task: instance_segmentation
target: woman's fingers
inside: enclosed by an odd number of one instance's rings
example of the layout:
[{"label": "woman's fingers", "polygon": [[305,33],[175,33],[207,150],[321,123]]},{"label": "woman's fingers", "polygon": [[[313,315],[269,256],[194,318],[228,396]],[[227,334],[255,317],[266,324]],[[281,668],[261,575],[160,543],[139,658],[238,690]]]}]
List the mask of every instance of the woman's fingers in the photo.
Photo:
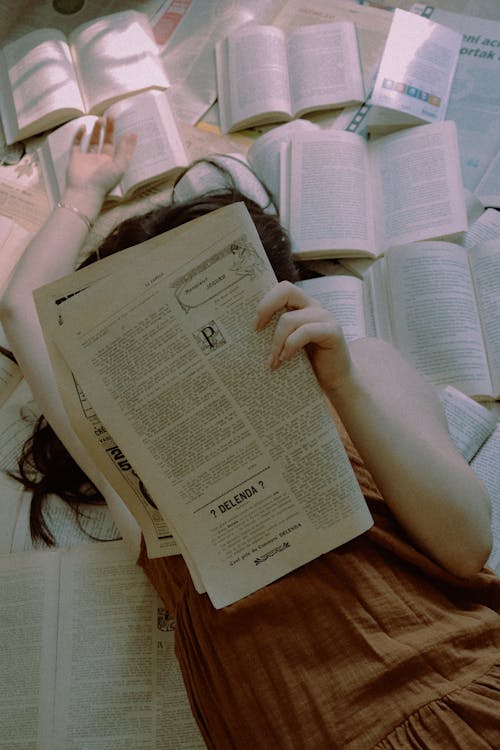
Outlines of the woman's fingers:
[{"label": "woman's fingers", "polygon": [[109,154],[113,155],[114,151],[114,133],[115,129],[114,118],[109,116],[105,119],[104,126],[104,131],[102,143],[102,151]]},{"label": "woman's fingers", "polygon": [[85,134],[85,128],[84,126],[80,126],[74,135],[72,147],[75,149],[79,150],[81,146],[82,141]]},{"label": "woman's fingers", "polygon": [[289,310],[302,309],[308,307],[320,307],[319,303],[309,297],[302,289],[287,281],[284,281],[277,284],[270,290],[266,294],[258,304],[254,321],[255,330],[260,330],[267,325],[275,313],[285,310]]},{"label": "woman's fingers", "polygon": [[326,310],[317,304],[311,304],[310,306],[285,312],[279,318],[273,335],[269,365],[273,370],[282,362],[291,358],[295,353],[304,348],[309,344],[315,344],[323,348],[331,348],[334,344],[334,338],[342,333],[340,328]]},{"label": "woman's fingers", "polygon": [[89,140],[88,147],[88,151],[98,151],[100,146],[101,138],[101,133],[103,125],[103,121],[100,117],[94,124],[92,128]]},{"label": "woman's fingers", "polygon": [[115,162],[119,169],[124,170],[132,157],[137,143],[137,137],[136,133],[125,133],[119,140],[116,148],[116,152],[114,158]]}]

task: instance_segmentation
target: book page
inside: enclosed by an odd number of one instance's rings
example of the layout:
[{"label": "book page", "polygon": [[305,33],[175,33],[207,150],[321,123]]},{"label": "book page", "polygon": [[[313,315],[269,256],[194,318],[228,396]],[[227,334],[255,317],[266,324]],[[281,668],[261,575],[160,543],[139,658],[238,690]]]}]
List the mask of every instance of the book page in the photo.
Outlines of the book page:
[{"label": "book page", "polygon": [[[7,144],[32,135],[84,112],[84,106],[76,78],[71,54],[64,34],[54,29],[43,29],[33,32],[3,47],[3,57],[2,64],[6,65],[10,89],[9,98],[16,114],[14,131],[8,122],[4,122]],[[4,103],[7,112],[10,104],[6,99]]]},{"label": "book page", "polygon": [[367,145],[361,136],[341,131],[300,134],[290,142],[288,165],[282,166],[289,191],[289,229],[294,252],[298,257],[332,257],[343,254],[354,255],[375,254],[375,246],[373,235],[373,215]]},{"label": "book page", "polygon": [[73,139],[80,127],[85,127],[85,133],[82,143],[82,150],[87,148],[92,128],[97,120],[96,116],[88,115],[74,119],[51,132],[42,142],[37,151],[41,171],[48,199],[52,208],[62,199],[66,186],[66,176],[70,158]]},{"label": "book page", "polygon": [[278,206],[280,202],[280,190],[281,146],[290,142],[295,135],[307,130],[318,131],[320,127],[307,119],[297,119],[272,128],[257,138],[248,150],[247,159],[257,175],[268,188]]},{"label": "book page", "polygon": [[273,20],[273,24],[287,32],[301,25],[343,21],[352,21],[356,24],[364,80],[367,92],[371,90],[392,21],[392,14],[380,8],[359,5],[349,0],[287,0],[283,7]]},{"label": "book page", "polygon": [[364,295],[363,288],[363,281],[355,276],[339,275],[328,275],[296,282],[297,286],[301,287],[307,294],[315,299],[326,309],[331,313],[343,330],[346,340],[349,341],[367,336],[366,330],[363,299]]},{"label": "book page", "polygon": [[[269,195],[262,184],[254,173],[246,158],[242,154],[234,153],[208,155],[205,161],[201,161],[190,168],[175,185],[174,192],[176,200],[190,200],[196,197],[201,196],[210,191],[227,189],[231,187],[231,180],[240,192],[254,201],[264,209],[272,212]],[[229,177],[219,170],[218,166],[229,173]]]},{"label": "book page", "polygon": [[124,195],[148,182],[172,177],[188,164],[188,158],[183,145],[174,115],[170,105],[167,92],[154,90],[141,93],[116,103],[105,112],[115,118],[115,137],[118,139],[126,133],[133,132],[137,134],[136,148],[120,183]]},{"label": "book page", "polygon": [[21,382],[23,375],[18,365],[11,357],[0,351],[0,406],[7,401],[7,400]]},{"label": "book page", "polygon": [[156,504],[173,524],[201,574],[210,597],[216,607],[226,606],[370,527],[372,522],[321,392],[304,353],[275,373],[266,367],[273,327],[256,334],[251,324],[257,302],[276,281],[250,217],[242,204],[234,204],[204,217],[170,243],[166,237],[156,259],[150,254],[147,264],[135,265],[108,279],[114,290],[111,299],[108,284],[103,282],[70,302],[73,321],[56,335],[58,343],[112,435],[120,435],[120,445],[146,481]]},{"label": "book page", "polygon": [[[33,421],[22,419],[23,413],[27,416],[27,412],[24,408],[31,398],[31,393],[24,378],[0,408],[0,491],[2,500],[0,504],[0,554],[5,554],[16,550],[14,540],[23,501],[23,488],[21,484],[7,475],[7,471],[18,472],[18,462],[24,443],[32,435]],[[25,537],[27,531],[25,526]]]},{"label": "book page", "polygon": [[364,90],[355,25],[351,22],[339,22],[336,23],[304,26],[291,32],[287,40],[287,52],[291,101],[291,111],[295,117],[314,109],[327,109],[349,105],[357,101],[364,101]]},{"label": "book page", "polygon": [[5,290],[16,265],[24,251],[31,237],[31,233],[8,217],[0,216],[0,298]]},{"label": "book page", "polygon": [[154,707],[152,748],[166,748],[173,747],[177,750],[206,750],[206,746],[202,738],[192,713],[184,684],[180,667],[175,654],[175,635],[176,623],[172,613],[167,610],[158,596],[152,612],[152,631],[154,640],[155,654],[153,661],[153,697]]},{"label": "book page", "polygon": [[370,99],[371,104],[393,109],[424,121],[433,122],[444,120],[454,75],[458,60],[462,39],[461,34],[449,28],[409,12],[396,8],[373,90]]},{"label": "book page", "polygon": [[393,248],[386,254],[387,287],[390,295],[390,309],[394,344],[434,385],[451,385],[469,395],[491,395],[492,387],[477,305],[466,251],[458,245],[440,242],[427,242]]},{"label": "book page", "polygon": [[500,252],[498,241],[494,240],[476,246],[469,251],[469,257],[482,327],[493,387],[492,395],[496,398],[500,397]]},{"label": "book page", "polygon": [[152,677],[153,648],[151,625],[151,610],[154,599],[153,588],[127,546],[117,543],[85,545],[66,551],[61,562],[61,589],[59,605],[58,655],[53,747],[63,750],[78,750],[83,747],[108,748],[111,736],[114,747],[152,749],[153,700]]},{"label": "book page", "polygon": [[0,555],[0,589],[2,593],[2,615],[0,619],[0,636],[2,644],[0,651],[0,721],[3,747],[52,748],[52,729],[57,637],[59,581],[59,557],[56,550],[30,553]]},{"label": "book page", "polygon": [[370,157],[372,161],[373,188],[377,234],[380,248],[453,234],[467,229],[465,198],[461,179],[455,123],[449,121],[409,129],[383,137],[370,144]]},{"label": "book page", "polygon": [[478,477],[482,480],[486,487],[491,498],[492,512],[492,524],[493,544],[492,551],[488,560],[487,564],[500,574],[500,463],[497,458],[500,454],[500,425],[497,426],[494,432],[474,458],[471,463],[471,467]]},{"label": "book page", "polygon": [[466,249],[470,249],[475,245],[490,240],[500,238],[500,212],[494,209],[487,209],[480,217],[470,225],[468,230],[464,234],[460,242]]},{"label": "book page", "polygon": [[280,30],[270,26],[248,24],[239,29],[217,46],[217,62],[219,98],[222,132],[229,132],[233,129],[242,129],[251,124],[278,122],[291,118],[290,91],[286,47],[283,34]]},{"label": "book page", "polygon": [[447,386],[439,391],[439,397],[444,409],[448,424],[448,429],[452,440],[463,457],[470,462],[480,448],[496,427],[496,417],[491,411],[451,386]]},{"label": "book page", "polygon": [[163,89],[169,87],[169,83],[146,15],[135,11],[125,11],[106,16],[78,27],[69,36],[81,89],[86,106],[86,112],[90,114],[100,114],[115,101],[127,95],[151,88]]},{"label": "book page", "polygon": [[500,208],[500,150],[486,171],[476,188],[475,193],[485,207]]}]

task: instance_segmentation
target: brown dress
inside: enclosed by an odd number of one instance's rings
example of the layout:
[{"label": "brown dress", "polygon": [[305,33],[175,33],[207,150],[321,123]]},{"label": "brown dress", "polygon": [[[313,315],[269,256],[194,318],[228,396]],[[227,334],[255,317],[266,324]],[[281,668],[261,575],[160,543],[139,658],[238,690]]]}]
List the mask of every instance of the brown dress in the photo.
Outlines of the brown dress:
[{"label": "brown dress", "polygon": [[214,609],[206,595],[197,595],[181,556],[149,560],[143,548],[139,561],[167,606],[177,617],[176,648],[192,709],[208,748],[219,750],[307,750],[394,750],[401,748],[444,750],[500,750],[500,579],[487,570],[467,580],[450,575],[415,548],[392,517],[344,430],[339,426],[351,461],[376,523],[370,531],[221,611]]}]

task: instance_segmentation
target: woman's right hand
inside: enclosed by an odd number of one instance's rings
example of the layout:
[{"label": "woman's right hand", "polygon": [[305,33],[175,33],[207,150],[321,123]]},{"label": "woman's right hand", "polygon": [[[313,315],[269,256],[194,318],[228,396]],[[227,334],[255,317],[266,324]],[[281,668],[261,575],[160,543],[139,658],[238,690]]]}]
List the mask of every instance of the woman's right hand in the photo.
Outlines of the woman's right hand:
[{"label": "woman's right hand", "polygon": [[118,184],[133,154],[136,143],[136,135],[131,133],[124,134],[115,145],[113,118],[109,117],[97,120],[92,129],[87,149],[82,150],[81,145],[85,131],[83,127],[78,130],[73,142],[67,175],[65,199],[72,205],[81,205],[82,201],[90,206],[87,210],[91,213],[98,211],[107,193]]}]

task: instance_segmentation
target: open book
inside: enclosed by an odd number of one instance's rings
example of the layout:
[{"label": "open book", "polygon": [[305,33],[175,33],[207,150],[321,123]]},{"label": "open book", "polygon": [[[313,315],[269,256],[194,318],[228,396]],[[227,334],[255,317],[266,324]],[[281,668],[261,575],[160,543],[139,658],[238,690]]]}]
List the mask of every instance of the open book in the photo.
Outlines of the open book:
[{"label": "open book", "polygon": [[438,386],[450,384],[470,396],[486,399],[500,398],[500,250],[496,241],[476,245],[470,251],[449,242],[421,242],[393,248],[371,266],[364,280],[353,277],[327,276],[302,283],[308,292],[318,297],[318,288],[323,295],[320,302],[331,309],[341,325],[348,325],[350,338],[374,335],[389,341],[433,383]]},{"label": "open book", "polygon": [[459,57],[462,40],[460,33],[445,26],[401,9],[396,9],[378,71],[373,90],[369,98],[369,103],[382,108],[383,122],[390,124],[396,112],[395,123],[400,126],[440,121],[445,118],[452,85]]},{"label": "open book", "polygon": [[[118,271],[60,304],[65,323],[52,333],[89,402],[136,472],[176,538],[199,590],[206,589],[216,608],[230,604],[370,528],[372,520],[318,384],[305,353],[274,373],[265,366],[273,328],[256,334],[251,324],[257,302],[276,280],[251,220],[243,204],[233,204],[157,239],[156,248],[127,263],[117,258]],[[78,431],[77,415],[69,414]]]},{"label": "open book", "polygon": [[470,464],[473,470],[485,485],[490,495],[492,506],[492,519],[493,547],[487,564],[500,574],[500,463],[498,459],[500,452],[500,424],[498,414],[479,404],[451,386],[445,386],[439,394],[447,418],[450,435],[459,451]]},{"label": "open book", "polygon": [[0,53],[0,92],[1,114],[7,142],[10,144],[56,126],[70,119],[86,114],[100,114],[116,100],[149,88],[165,89],[169,84],[146,14],[134,11],[123,11],[80,25],[67,37],[57,29],[39,29],[5,45]]},{"label": "open book", "polygon": [[460,170],[455,124],[451,120],[412,128],[369,142],[358,134],[343,131],[309,132],[294,137],[281,155],[281,183],[280,210],[282,221],[290,233],[293,249],[298,258],[361,256],[375,257],[382,254],[391,246],[454,234],[467,229],[466,208]]},{"label": "open book", "polygon": [[123,542],[85,545],[80,547],[0,556],[0,586],[2,593],[1,627],[3,640],[0,656],[0,721],[3,747],[28,747],[40,750],[68,750],[72,748],[138,748],[150,750],[168,746],[184,750],[202,750],[205,746],[193,717],[174,650],[175,623]]},{"label": "open book", "polygon": [[339,108],[364,100],[364,88],[355,25],[351,21],[300,27],[288,34],[273,26],[249,24],[238,29],[216,45],[218,94],[222,132],[226,133],[261,124],[284,121],[314,111]]},{"label": "open book", "polygon": [[[147,186],[155,185],[174,177],[188,164],[188,159],[175,118],[170,105],[167,92],[153,90],[140,93],[117,102],[107,109],[105,113],[113,116],[115,120],[115,135],[117,139],[126,132],[135,132],[137,136],[137,144],[133,155],[118,186],[109,195],[106,200],[126,199],[137,194]],[[38,149],[38,156],[48,197],[53,207],[62,198],[65,188],[67,169],[74,135],[80,126],[85,125],[87,141],[97,116],[88,115],[68,122],[48,135]]]}]

